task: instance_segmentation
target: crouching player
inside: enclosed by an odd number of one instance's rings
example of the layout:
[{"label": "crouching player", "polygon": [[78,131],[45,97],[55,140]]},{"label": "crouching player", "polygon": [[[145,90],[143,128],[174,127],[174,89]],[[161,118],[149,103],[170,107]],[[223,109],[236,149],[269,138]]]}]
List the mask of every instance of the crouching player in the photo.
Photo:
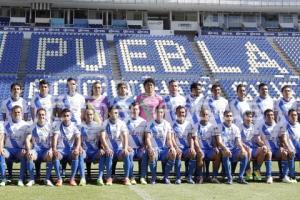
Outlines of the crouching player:
[{"label": "crouching player", "polygon": [[34,164],[35,161],[39,162],[46,161],[46,177],[45,182],[47,186],[53,186],[50,180],[51,172],[53,164],[52,163],[52,155],[53,157],[51,146],[51,125],[46,121],[47,115],[45,108],[39,108],[36,113],[37,121],[31,126],[30,131],[26,138],[26,143],[25,143],[27,155],[27,168],[29,172],[30,177],[30,181],[25,186],[31,186],[35,184],[34,169],[35,165]]},{"label": "crouching player", "polygon": [[130,181],[132,185],[135,185],[136,183],[135,179],[133,175],[134,165],[134,158],[138,159],[140,167],[139,166],[140,172],[140,176],[141,176],[140,180],[141,184],[146,185],[147,183],[145,179],[147,171],[148,164],[147,163],[147,156],[144,145],[144,134],[147,122],[143,118],[139,117],[140,112],[139,105],[139,104],[135,102],[130,105],[131,118],[126,123],[129,133],[129,138],[128,136],[129,144],[129,145],[133,150],[134,155],[129,158],[131,158],[130,163],[130,171],[129,175]]},{"label": "crouching player", "polygon": [[119,106],[112,106],[108,108],[109,119],[105,120],[102,126],[103,128],[100,133],[101,148],[105,151],[101,151],[100,164],[100,170],[99,168],[100,173],[97,182],[100,185],[104,185],[103,181],[103,177],[104,169],[106,166],[107,174],[106,185],[112,185],[112,163],[113,159],[116,160],[122,160],[124,164],[124,178],[125,176],[124,183],[126,185],[131,185],[129,178],[130,166],[130,160],[132,159],[133,153],[132,149],[128,145],[128,131],[125,122],[119,119]]},{"label": "crouching player", "polygon": [[[81,145],[80,138],[80,132],[77,127],[75,123],[71,121],[72,114],[70,110],[66,108],[62,110],[62,121],[54,125],[53,130],[53,153],[54,167],[57,177],[56,186],[62,186],[62,180],[60,172],[60,161],[67,162],[71,161],[71,177],[69,182],[72,187],[77,185],[75,178],[78,169],[79,163],[79,157],[84,155],[81,150],[80,145]],[[85,182],[84,174],[81,174],[81,178],[80,182],[83,183]],[[80,166],[81,169],[85,166]]]},{"label": "crouching player", "polygon": [[156,119],[151,121],[147,123],[145,134],[145,142],[147,150],[149,166],[151,171],[151,184],[156,184],[157,161],[161,160],[164,170],[164,182],[169,185],[170,181],[168,176],[173,167],[175,160],[176,155],[176,151],[173,146],[172,139],[172,129],[170,123],[164,119],[165,111],[165,106],[160,105],[155,108],[156,115]]},{"label": "crouching player", "polygon": [[241,140],[240,131],[238,127],[233,123],[233,116],[231,111],[224,111],[224,122],[213,129],[214,133],[213,133],[216,137],[216,142],[222,153],[222,161],[227,178],[227,184],[232,184],[231,160],[233,162],[240,161],[240,169],[239,176],[237,182],[243,184],[247,184],[243,176],[244,176],[245,170],[247,166],[248,159],[247,152],[242,144]]},{"label": "crouching player", "polygon": [[[191,122],[186,120],[186,108],[182,106],[178,106],[176,109],[176,114],[177,118],[175,122],[173,124],[173,128],[174,136],[173,145],[176,150],[175,170],[176,174],[176,179],[175,183],[177,184],[181,184],[181,162],[182,158],[188,161],[187,183],[194,184],[193,176],[195,171],[196,165],[196,156],[204,158],[203,157],[201,153],[201,151],[196,152],[194,144],[196,138],[196,134],[192,125]],[[198,153],[199,155],[195,154]]]},{"label": "crouching player", "polygon": [[[100,137],[101,125],[95,121],[95,110],[92,108],[88,108],[85,112],[85,122],[83,122],[80,130],[81,134],[81,139],[83,151],[83,155],[85,154],[86,156],[86,163],[99,162],[100,156],[100,152],[99,147]],[[83,166],[84,168],[84,157],[85,156],[80,156],[79,162],[81,167]],[[85,169],[80,167],[80,174],[84,174]],[[85,182],[82,182],[78,185],[85,185]],[[90,178],[90,170],[89,168],[88,175]]]},{"label": "crouching player", "polygon": [[6,166],[5,159],[7,158],[8,154],[7,150],[5,149],[4,148],[4,130],[3,123],[0,123],[0,174],[1,172],[0,176],[1,180],[0,186],[5,186],[6,184]]},{"label": "crouching player", "polygon": [[[212,183],[220,183],[217,178],[218,172],[220,166],[221,158],[221,153],[219,149],[217,147],[214,138],[213,134],[212,136],[213,130],[213,126],[209,121],[209,112],[206,108],[202,108],[200,112],[200,120],[198,124],[197,125],[197,131],[198,141],[199,147],[195,147],[197,148],[201,148],[201,150],[204,154],[205,163],[206,162],[214,161],[213,162],[213,172],[211,180]],[[197,162],[196,176],[196,181],[201,184],[203,181],[203,163],[201,166],[201,163]]]}]

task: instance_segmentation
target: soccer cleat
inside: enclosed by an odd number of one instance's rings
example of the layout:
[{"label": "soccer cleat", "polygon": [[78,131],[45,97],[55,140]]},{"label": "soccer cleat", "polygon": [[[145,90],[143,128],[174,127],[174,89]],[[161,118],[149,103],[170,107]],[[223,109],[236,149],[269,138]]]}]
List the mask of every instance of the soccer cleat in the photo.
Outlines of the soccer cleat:
[{"label": "soccer cleat", "polygon": [[124,185],[129,186],[131,185],[130,179],[129,178],[125,178],[124,181]]},{"label": "soccer cleat", "polygon": [[248,184],[248,182],[243,178],[241,177],[237,179],[237,183],[244,184]]},{"label": "soccer cleat", "polygon": [[285,176],[282,178],[282,182],[287,183],[293,183],[293,182],[288,176]]},{"label": "soccer cleat", "polygon": [[0,184],[0,187],[2,187],[6,186],[6,181],[4,180],[2,180]]},{"label": "soccer cleat", "polygon": [[253,175],[254,174],[253,180],[257,181],[261,181],[262,179],[261,175],[259,171],[254,171]]},{"label": "soccer cleat", "polygon": [[23,181],[22,180],[18,180],[18,181],[17,185],[21,187],[25,186],[24,185]]},{"label": "soccer cleat", "polygon": [[56,185],[57,187],[61,187],[63,183],[62,179],[58,179],[60,180],[57,180]]},{"label": "soccer cleat", "polygon": [[140,183],[143,185],[147,185],[147,182],[145,178],[140,178]]},{"label": "soccer cleat", "polygon": [[249,171],[250,172],[246,172],[245,177],[246,181],[254,180],[253,179],[253,177],[251,172]]},{"label": "soccer cleat", "polygon": [[268,184],[272,184],[273,183],[273,179],[270,175],[268,178],[267,176],[267,180],[266,183]]},{"label": "soccer cleat", "polygon": [[76,179],[70,179],[69,185],[72,186],[77,186],[77,184],[75,180]]},{"label": "soccer cleat", "polygon": [[35,181],[34,180],[30,180],[26,185],[28,187],[30,187],[34,185],[35,183]]},{"label": "soccer cleat", "polygon": [[133,177],[130,181],[131,185],[136,185],[137,183],[135,179]]},{"label": "soccer cleat", "polygon": [[220,184],[220,182],[216,177],[212,177],[211,182],[213,183]]},{"label": "soccer cleat", "polygon": [[297,183],[297,180],[292,178],[289,179],[293,182],[291,183]]},{"label": "soccer cleat", "polygon": [[46,180],[45,183],[46,181],[46,186],[54,187],[52,186],[54,186],[50,180]]},{"label": "soccer cleat", "polygon": [[188,178],[187,181],[188,184],[195,184],[194,180],[192,178]]},{"label": "soccer cleat", "polygon": [[79,186],[86,186],[86,179],[85,178],[81,178],[80,181]]},{"label": "soccer cleat", "polygon": [[98,178],[97,181],[97,185],[99,186],[103,186],[104,184],[103,179],[102,178]]},{"label": "soccer cleat", "polygon": [[228,179],[225,183],[228,185],[232,185],[233,183],[232,179]]},{"label": "soccer cleat", "polygon": [[180,185],[181,183],[181,179],[177,179],[175,182],[175,184]]},{"label": "soccer cleat", "polygon": [[198,176],[196,179],[196,183],[198,184],[202,184],[204,180],[202,176]]},{"label": "soccer cleat", "polygon": [[112,178],[108,178],[106,181],[106,185],[109,186],[110,186],[114,183],[112,183]]},{"label": "soccer cleat", "polygon": [[168,178],[164,178],[164,183],[167,184],[171,184],[170,180]]}]

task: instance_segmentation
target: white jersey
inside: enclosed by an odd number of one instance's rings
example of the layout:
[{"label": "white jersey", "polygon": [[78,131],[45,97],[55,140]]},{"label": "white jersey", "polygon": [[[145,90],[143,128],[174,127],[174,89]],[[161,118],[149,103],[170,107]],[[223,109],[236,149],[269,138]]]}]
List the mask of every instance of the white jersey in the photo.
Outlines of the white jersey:
[{"label": "white jersey", "polygon": [[158,123],[154,120],[151,120],[151,121],[147,123],[146,131],[144,132],[149,133],[150,133],[152,137],[151,138],[152,147],[155,148],[166,148],[166,141],[167,135],[168,133],[172,133],[172,129],[170,123],[167,121],[163,119],[160,123]]},{"label": "white jersey", "polygon": [[5,140],[5,147],[8,148],[24,148],[26,136],[29,134],[30,128],[29,124],[26,122],[22,120],[16,123],[10,120],[6,122],[4,126]]},{"label": "white jersey", "polygon": [[81,130],[80,128],[82,142],[82,146],[84,150],[89,151],[95,151],[99,149],[98,146],[99,135],[101,131],[101,125],[94,121],[92,121],[92,122],[88,124],[84,122],[84,123],[81,124]]},{"label": "white jersey", "polygon": [[34,123],[30,128],[30,133],[29,133],[32,137],[33,148],[38,149],[50,149],[51,147],[51,146],[52,132],[51,134],[52,129],[50,123],[46,123],[42,126],[41,126],[36,123]]},{"label": "white jersey", "polygon": [[255,134],[255,129],[253,125],[247,126],[245,124],[241,124],[239,128],[240,128],[241,134],[241,139],[243,143],[250,147],[253,147],[254,145],[253,141],[253,137],[257,134]]},{"label": "white jersey", "polygon": [[300,152],[300,123],[296,122],[296,124],[291,124],[288,122],[284,123],[282,123],[282,124],[278,126],[283,127],[283,129],[279,130],[278,136],[286,135],[287,137],[288,144],[296,153]]},{"label": "white jersey", "polygon": [[136,118],[138,119],[132,119],[128,120],[126,124],[129,132],[129,138],[128,136],[129,142],[129,146],[133,148],[138,148],[142,147],[143,143],[144,134],[146,127],[147,123],[146,122],[143,118],[139,117]]},{"label": "white jersey", "polygon": [[225,110],[229,109],[229,105],[227,100],[225,98],[221,97],[217,98],[219,99],[214,99],[211,95],[204,100],[204,102],[203,107],[209,110],[210,120],[211,123],[215,125],[217,124],[221,124],[223,121],[223,114]]},{"label": "white jersey", "polygon": [[200,119],[199,120],[199,115],[201,108],[201,107],[203,104],[204,98],[203,94],[201,94],[197,97],[196,98],[190,95],[187,95],[186,98],[187,117],[188,120],[193,121],[193,125],[194,124],[198,123]]},{"label": "white jersey", "polygon": [[288,112],[290,109],[294,109],[297,110],[297,101],[293,98],[288,101],[287,101],[282,98],[281,98],[276,101],[274,109],[277,113],[277,123],[286,122],[288,121]]},{"label": "white jersey", "polygon": [[258,96],[253,100],[252,105],[252,110],[255,114],[254,115],[254,124],[258,124],[264,121],[264,112],[268,109],[274,110],[274,103],[273,99],[269,96],[268,96],[265,98],[264,99],[259,96]]},{"label": "white jersey", "polygon": [[80,132],[77,127],[75,123],[71,122],[72,123],[68,126],[65,126],[62,121],[53,125],[53,135],[58,135],[57,144],[57,149],[72,149],[74,146],[76,138],[80,137]]},{"label": "white jersey", "polygon": [[85,103],[85,99],[81,94],[77,93],[76,93],[72,96],[71,96],[67,94],[59,97],[58,108],[63,109],[67,108],[71,110],[72,114],[72,122],[74,122],[78,125],[82,124],[81,123],[81,111],[83,108],[84,110],[86,105]]},{"label": "white jersey", "polygon": [[213,125],[209,122],[205,125],[201,124],[201,122],[200,121],[197,125],[197,133],[198,139],[202,149],[209,149],[213,148]]},{"label": "white jersey", "polygon": [[241,101],[237,98],[236,98],[230,102],[230,109],[232,112],[234,119],[234,123],[239,126],[243,123],[243,114],[247,111],[251,111],[251,106],[250,102],[246,100],[242,101]]},{"label": "white jersey", "polygon": [[235,147],[236,145],[236,141],[241,138],[240,131],[240,130],[235,124],[231,124],[230,128],[223,123],[214,127],[213,132],[212,134],[216,136],[219,135],[221,136],[222,141],[225,146],[231,149]]},{"label": "white jersey", "polygon": [[257,127],[256,134],[259,134],[264,141],[265,141],[266,145],[269,149],[274,149],[278,148],[278,130],[275,130],[279,128],[275,126],[277,125],[276,124],[274,121],[271,126],[265,123],[263,123]]},{"label": "white jersey", "polygon": [[119,111],[119,115],[120,119],[125,120],[125,121],[129,119],[130,119],[130,111],[129,106],[133,103],[135,99],[131,96],[127,96],[123,97],[118,96],[113,99],[114,100],[110,103],[112,107],[113,106],[118,106],[120,107]]},{"label": "white jersey", "polygon": [[164,102],[166,106],[167,109],[165,118],[168,122],[173,123],[176,119],[176,108],[181,105],[185,107],[186,103],[186,101],[185,97],[179,94],[178,94],[174,96],[170,95],[168,95],[164,97]]},{"label": "white jersey", "polygon": [[125,135],[128,135],[128,131],[125,122],[119,119],[113,124],[109,119],[106,119],[103,124],[102,127],[102,129],[106,134],[107,141],[110,148],[115,151],[117,150],[121,150],[123,148],[122,137],[124,138]]},{"label": "white jersey", "polygon": [[46,118],[48,122],[51,122],[52,120],[53,110],[55,103],[55,101],[53,97],[49,93],[46,97],[42,97],[38,94],[36,94],[35,97],[33,97],[30,104],[32,109],[34,109],[34,114],[36,117],[36,112],[39,108],[43,108],[45,109],[47,114],[47,118]]},{"label": "white jersey", "polygon": [[185,148],[189,148],[190,146],[188,140],[189,133],[192,136],[196,136],[196,134],[191,122],[187,120],[185,120],[182,124],[177,121],[174,122],[172,126],[176,142],[177,146],[183,149]]},{"label": "white jersey", "polygon": [[8,98],[2,102],[1,107],[1,112],[6,115],[6,121],[11,120],[11,118],[12,108],[17,105],[21,107],[22,109],[23,114],[27,114],[28,112],[28,105],[27,101],[26,101],[21,97],[16,101],[15,101],[10,97]]}]

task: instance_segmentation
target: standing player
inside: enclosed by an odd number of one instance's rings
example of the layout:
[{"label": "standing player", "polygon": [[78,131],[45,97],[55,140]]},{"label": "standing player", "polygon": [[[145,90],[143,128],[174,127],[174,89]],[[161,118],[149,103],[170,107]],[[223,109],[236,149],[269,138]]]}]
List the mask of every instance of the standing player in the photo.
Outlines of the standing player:
[{"label": "standing player", "polygon": [[173,167],[175,160],[176,155],[176,151],[173,146],[172,137],[172,129],[170,123],[164,119],[165,111],[165,106],[157,106],[155,110],[156,110],[156,118],[148,122],[145,133],[145,142],[149,161],[149,165],[151,172],[152,177],[151,178],[151,184],[156,184],[157,161],[161,160],[164,170],[164,182],[169,185],[170,181],[168,176]]},{"label": "standing player", "polygon": [[76,124],[78,127],[81,123],[81,119],[82,119],[84,115],[85,106],[85,98],[80,94],[76,92],[77,84],[76,85],[76,80],[73,78],[68,78],[67,81],[67,87],[68,91],[67,94],[61,95],[59,99],[58,106],[59,110],[68,109],[71,111],[71,121],[76,123]]},{"label": "standing player", "polygon": [[211,96],[206,97],[206,98],[204,101],[203,107],[206,109],[208,109],[210,112],[210,122],[213,124],[222,124],[223,118],[223,114],[226,109],[228,109],[228,101],[224,98],[221,95],[221,86],[218,84],[214,84],[213,86],[212,84],[211,92],[212,92]]},{"label": "standing player", "polygon": [[251,106],[249,101],[247,100],[246,93],[246,88],[243,84],[239,84],[236,89],[237,93],[237,97],[233,100],[230,103],[230,108],[233,114],[234,118],[234,122],[237,126],[241,126],[243,123],[243,116],[245,112],[245,111],[249,111],[251,110]]},{"label": "standing player", "polygon": [[27,169],[29,170],[30,180],[25,186],[31,186],[35,184],[34,173],[34,162],[38,161],[40,164],[42,161],[46,161],[46,177],[45,181],[47,186],[53,186],[50,180],[51,172],[53,164],[52,163],[52,158],[53,156],[51,146],[51,126],[49,122],[46,118],[47,118],[47,114],[46,109],[42,108],[38,108],[36,113],[37,121],[31,126],[30,131],[26,138],[26,143],[25,143],[27,158]]},{"label": "standing player", "polygon": [[143,185],[147,184],[146,180],[145,180],[147,169],[147,155],[145,150],[144,139],[144,134],[146,126],[146,121],[138,115],[140,114],[139,104],[135,102],[133,103],[132,103],[130,107],[131,113],[131,117],[127,122],[126,124],[129,132],[129,138],[128,136],[129,144],[129,145],[133,150],[134,155],[131,160],[130,167],[130,172],[129,177],[132,185],[136,185],[136,182],[133,175],[134,166],[134,162],[133,158],[134,158],[138,159],[140,167],[139,167],[141,175],[140,181]]},{"label": "standing player", "polygon": [[[61,111],[62,121],[54,125],[53,130],[53,141],[52,145],[54,161],[54,166],[57,178],[56,186],[62,186],[62,179],[60,173],[60,161],[66,162],[71,161],[71,171],[70,186],[76,186],[77,184],[75,181],[75,176],[77,172],[78,168],[84,169],[84,166],[78,166],[83,162],[79,162],[80,159],[82,159],[83,153],[80,147],[81,143],[80,138],[80,132],[77,127],[75,123],[71,121],[72,114],[69,109],[66,108]],[[81,175],[80,185],[85,185],[85,181],[84,174]]]},{"label": "standing player", "polygon": [[186,98],[187,117],[188,120],[192,120],[194,125],[195,124],[198,123],[200,110],[203,104],[204,98],[204,96],[202,92],[202,85],[199,83],[193,82],[190,88],[191,94],[187,95]]},{"label": "standing player", "polygon": [[28,104],[21,96],[22,91],[22,87],[20,83],[15,82],[15,83],[12,84],[10,88],[11,92],[11,96],[2,102],[1,107],[2,114],[3,118],[3,121],[5,121],[9,120],[12,114],[12,108],[17,105],[21,107],[22,111],[23,111],[22,116],[23,119],[26,120],[28,119]]},{"label": "standing player", "polygon": [[179,94],[179,88],[178,81],[172,80],[168,82],[168,85],[169,95],[165,96],[164,98],[164,102],[167,108],[167,110],[165,118],[169,123],[173,123],[176,119],[176,108],[180,105],[185,107],[186,101],[185,97]]},{"label": "standing player", "polygon": [[129,179],[130,169],[130,165],[133,155],[133,151],[128,145],[128,131],[125,122],[120,119],[119,118],[118,106],[111,106],[108,111],[109,113],[109,118],[103,122],[103,126],[102,124],[103,129],[100,134],[101,146],[105,153],[101,155],[100,162],[100,173],[97,182],[99,185],[103,185],[103,179],[102,179],[104,171],[104,165],[107,171],[107,176],[106,185],[112,185],[112,176],[111,178],[112,170],[112,163],[113,159],[117,161],[118,160],[123,160],[124,166],[124,177],[125,175],[124,184],[127,185],[132,185]]},{"label": "standing player", "polygon": [[134,98],[133,97],[128,95],[128,87],[126,83],[124,82],[122,82],[117,85],[117,92],[118,96],[113,99],[111,105],[112,106],[117,106],[120,108],[119,111],[119,116],[121,120],[128,120],[130,117],[130,112],[129,108],[132,103],[134,102]]},{"label": "standing player", "polygon": [[150,78],[147,78],[144,82],[143,84],[145,91],[146,92],[138,96],[137,97],[136,101],[140,104],[140,116],[146,120],[149,121],[153,119],[155,119],[156,107],[160,105],[163,105],[163,101],[162,97],[156,94],[155,91],[155,83],[154,79]]},{"label": "standing player", "polygon": [[247,183],[243,177],[247,166],[248,159],[247,152],[244,147],[241,141],[240,131],[238,127],[233,123],[233,116],[231,111],[224,111],[224,122],[220,125],[216,126],[213,133],[216,137],[216,142],[222,154],[222,161],[225,171],[227,178],[227,184],[232,184],[231,160],[232,162],[240,160],[240,170],[238,179],[238,183],[247,184]]}]

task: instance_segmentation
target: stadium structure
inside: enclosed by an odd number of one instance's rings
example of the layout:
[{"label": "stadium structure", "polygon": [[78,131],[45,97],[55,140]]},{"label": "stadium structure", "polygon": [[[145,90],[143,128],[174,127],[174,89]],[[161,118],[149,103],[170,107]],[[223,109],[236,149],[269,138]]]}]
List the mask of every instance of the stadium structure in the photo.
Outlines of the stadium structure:
[{"label": "stadium structure", "polygon": [[281,95],[280,90],[283,85],[288,84],[292,86],[299,101],[300,90],[299,85],[300,63],[299,0],[112,0],[49,0],[45,1],[21,0],[0,0],[0,99],[2,100],[9,96],[9,87],[12,82],[17,80],[23,82],[25,87],[24,97],[29,100],[33,97],[38,88],[38,80],[44,78],[50,81],[52,94],[57,95],[64,93],[66,89],[66,79],[71,76],[77,78],[80,84],[79,92],[87,96],[93,80],[100,80],[105,88],[106,95],[110,97],[116,96],[116,84],[122,80],[128,82],[132,94],[137,94],[143,91],[142,82],[147,77],[153,77],[156,81],[157,92],[163,94],[168,93],[167,84],[169,80],[174,79],[179,80],[181,93],[188,94],[191,82],[199,82],[205,87],[205,93],[209,93],[210,85],[216,82],[220,83],[227,98],[231,99],[235,94],[236,84],[243,83],[247,86],[249,99],[258,94],[257,85],[262,82],[268,83],[271,97],[277,98]]}]

